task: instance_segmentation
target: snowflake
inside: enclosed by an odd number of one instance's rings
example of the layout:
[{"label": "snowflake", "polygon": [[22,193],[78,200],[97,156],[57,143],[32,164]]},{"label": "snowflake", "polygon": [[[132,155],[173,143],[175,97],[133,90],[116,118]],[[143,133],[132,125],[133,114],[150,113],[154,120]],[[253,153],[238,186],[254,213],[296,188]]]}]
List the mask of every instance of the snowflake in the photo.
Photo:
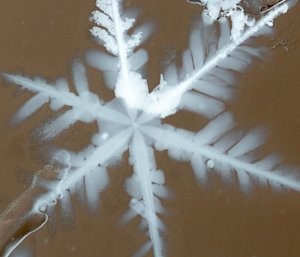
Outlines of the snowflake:
[{"label": "snowflake", "polygon": [[[288,5],[284,3],[275,8],[234,39],[230,38],[230,27],[226,18],[220,19],[218,25],[218,40],[212,30],[215,26],[209,26],[200,21],[191,33],[189,48],[183,54],[181,70],[171,64],[162,75],[158,86],[151,93],[141,71],[148,58],[147,52],[140,46],[148,38],[150,29],[146,26],[135,27],[135,18],[125,17],[120,0],[97,0],[96,4],[99,9],[92,13],[92,20],[97,24],[91,31],[101,46],[105,47],[107,53],[96,51],[88,52],[86,57],[88,64],[102,71],[106,78],[106,85],[113,89],[116,97],[106,103],[89,90],[85,67],[78,59],[73,63],[73,79],[77,93],[71,92],[67,80],[58,78],[53,84],[39,78],[31,79],[20,75],[4,74],[6,79],[36,94],[24,104],[16,114],[14,118],[16,122],[21,122],[30,116],[48,102],[51,109],[57,111],[64,107],[62,115],[42,125],[38,133],[48,141],[78,121],[88,123],[96,121],[98,125],[98,132],[93,136],[91,145],[78,153],[60,149],[57,155],[60,163],[66,165],[65,173],[59,183],[45,184],[50,191],[36,201],[34,211],[51,213],[57,201],[61,204],[64,214],[71,212],[70,195],[84,192],[86,201],[92,212],[98,208],[100,192],[104,190],[108,183],[107,168],[113,165],[125,152],[129,150],[129,162],[133,168],[133,175],[126,181],[126,189],[131,197],[130,209],[123,217],[126,222],[139,215],[147,225],[145,229],[150,240],[136,252],[135,256],[142,256],[152,249],[155,257],[162,257],[166,255],[162,237],[165,226],[159,217],[165,211],[159,199],[170,196],[165,184],[164,172],[156,166],[154,152],[167,150],[170,156],[177,160],[190,162],[200,183],[207,181],[207,173],[215,170],[223,177],[230,180],[236,179],[242,190],[247,191],[253,183],[268,184],[274,187],[300,190],[300,183],[285,169],[281,159],[275,155],[269,155],[262,158],[255,157],[254,152],[263,143],[264,135],[263,130],[257,128],[246,134],[238,129],[231,114],[226,112],[223,101],[229,100],[232,96],[233,77],[231,71],[240,72],[248,66],[250,57],[262,55],[260,49],[245,45],[246,40],[262,31],[279,15],[288,11]],[[164,122],[164,118],[175,114],[180,109],[187,110],[212,119],[205,127],[196,133],[172,126]]]}]

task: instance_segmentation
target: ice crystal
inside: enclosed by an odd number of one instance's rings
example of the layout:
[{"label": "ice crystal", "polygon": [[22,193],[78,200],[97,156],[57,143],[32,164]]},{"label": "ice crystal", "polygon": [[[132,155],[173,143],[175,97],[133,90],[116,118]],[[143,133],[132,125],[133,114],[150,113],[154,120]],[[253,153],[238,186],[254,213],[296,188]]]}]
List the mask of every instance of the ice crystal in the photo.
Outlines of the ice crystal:
[{"label": "ice crystal", "polygon": [[[256,17],[261,14],[262,5],[263,1],[259,0],[188,0],[189,2],[201,5],[205,7],[204,14],[208,16],[207,22],[212,22],[222,17],[229,17],[232,23],[231,36],[235,39],[239,38],[246,27],[250,27],[254,25]],[[270,20],[268,25],[272,25],[272,21]],[[250,13],[248,12],[250,9]]]},{"label": "ice crystal", "polygon": [[[258,128],[246,133],[238,129],[232,115],[225,110],[224,102],[232,98],[234,78],[231,71],[240,72],[247,68],[250,59],[261,54],[260,49],[246,45],[246,40],[264,30],[268,24],[279,15],[287,11],[288,5],[284,2],[234,38],[230,37],[230,27],[226,17],[218,20],[218,39],[206,31],[214,28],[201,20],[191,31],[189,48],[182,55],[182,66],[179,70],[175,65],[170,65],[161,76],[160,82],[154,90],[149,92],[147,81],[139,71],[148,61],[147,51],[141,48],[150,31],[148,26],[136,26],[135,19],[126,17],[121,0],[96,0],[98,9],[92,13],[92,18],[96,25],[91,29],[91,33],[106,50],[106,53],[99,51],[89,51],[86,56],[88,64],[102,71],[106,79],[107,86],[114,90],[116,97],[107,103],[90,91],[84,65],[78,59],[73,63],[73,77],[76,93],[72,93],[66,79],[59,79],[53,83],[35,78],[31,79],[20,75],[4,74],[6,79],[36,94],[23,105],[14,117],[15,122],[21,122],[47,103],[54,112],[66,107],[60,116],[43,125],[39,131],[42,137],[49,140],[79,121],[87,123],[97,121],[99,131],[93,136],[91,145],[77,153],[66,150],[60,155],[60,162],[68,167],[63,180],[50,189],[50,193],[36,202],[36,211],[47,210],[50,216],[53,209],[53,198],[58,200],[67,219],[72,211],[70,196],[77,193],[85,195],[85,199],[91,211],[97,210],[99,202],[99,196],[108,184],[107,168],[114,164],[128,150],[133,173],[126,183],[126,189],[131,197],[129,210],[123,217],[128,221],[138,215],[146,222],[145,230],[150,240],[136,252],[135,256],[142,256],[152,249],[155,257],[162,257],[167,255],[163,240],[164,224],[160,218],[165,212],[160,200],[169,196],[163,171],[156,166],[155,151],[167,150],[171,158],[186,161],[190,163],[200,184],[206,182],[208,172],[215,170],[226,180],[231,180],[235,177],[242,191],[248,191],[255,181],[262,185],[267,184],[277,188],[300,190],[300,182],[296,180],[294,175],[282,166],[282,159],[273,154],[263,157],[254,157],[253,152],[262,145],[265,132]],[[206,117],[211,120],[204,128],[196,133],[169,125],[164,121],[164,117],[175,115],[179,109],[187,110]]]}]

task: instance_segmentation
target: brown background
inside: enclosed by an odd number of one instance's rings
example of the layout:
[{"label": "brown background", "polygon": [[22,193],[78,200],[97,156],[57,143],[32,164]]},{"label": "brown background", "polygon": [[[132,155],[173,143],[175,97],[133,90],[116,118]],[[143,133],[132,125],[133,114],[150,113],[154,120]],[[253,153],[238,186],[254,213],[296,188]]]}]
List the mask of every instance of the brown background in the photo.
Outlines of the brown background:
[{"label": "brown background", "polygon": [[[167,184],[174,194],[174,199],[162,202],[169,211],[169,215],[162,218],[167,225],[166,238],[168,257],[300,257],[300,194],[295,192],[277,192],[267,188],[254,186],[251,194],[246,195],[240,192],[238,186],[223,183],[217,176],[213,176],[208,186],[200,186],[195,182],[191,168],[187,164],[174,162],[168,159],[166,153],[158,153],[158,165],[166,172]],[[86,49],[97,47],[90,36],[88,30],[92,25],[88,19],[90,12],[94,9],[94,0],[1,0],[0,5],[0,70],[4,72],[23,73],[29,76],[39,75],[51,80],[61,75],[70,79],[70,65],[74,57],[82,55]],[[237,100],[227,105],[233,111],[241,127],[247,129],[263,123],[269,127],[269,138],[264,148],[265,152],[279,152],[290,164],[300,165],[299,155],[300,139],[300,102],[299,73],[300,58],[299,46],[300,6],[299,4],[287,14],[275,21],[275,25],[277,32],[273,39],[267,40],[266,45],[271,51],[270,58],[254,63],[251,69],[240,77]],[[102,196],[101,210],[93,216],[74,200],[75,222],[70,229],[66,229],[58,222],[56,235],[50,237],[46,227],[28,240],[29,244],[35,245],[36,256],[45,257],[129,257],[147,239],[138,229],[138,219],[126,225],[120,225],[119,218],[127,209],[129,198],[123,189],[124,179],[131,173],[125,158],[123,163],[110,171],[111,183],[108,189]],[[20,182],[20,175],[27,171],[33,171],[43,166],[39,148],[45,144],[32,140],[32,131],[46,117],[52,113],[46,107],[18,127],[12,127],[9,123],[9,119],[14,112],[31,94],[25,93],[17,97],[15,87],[1,80],[0,151],[1,174],[0,179],[0,212],[25,189],[24,183]],[[156,30],[146,46],[151,56],[148,70],[151,86],[158,82],[161,65],[160,60],[177,51],[178,56],[187,45],[188,35],[192,16],[201,10],[193,5],[189,5],[183,0],[163,0],[137,1],[130,2],[143,8],[140,20],[147,19],[156,22]],[[57,145],[78,150],[89,143],[90,136],[95,127],[84,124],[78,124],[73,128],[62,135],[53,142]],[[195,123],[195,115],[181,112],[175,117],[167,119],[178,126],[194,130],[201,127],[205,122],[202,118]],[[109,99],[112,95],[110,91],[104,89],[102,79],[95,70],[89,69],[89,77],[93,88],[100,88],[104,99]],[[280,40],[285,40],[286,45],[273,48]]]}]

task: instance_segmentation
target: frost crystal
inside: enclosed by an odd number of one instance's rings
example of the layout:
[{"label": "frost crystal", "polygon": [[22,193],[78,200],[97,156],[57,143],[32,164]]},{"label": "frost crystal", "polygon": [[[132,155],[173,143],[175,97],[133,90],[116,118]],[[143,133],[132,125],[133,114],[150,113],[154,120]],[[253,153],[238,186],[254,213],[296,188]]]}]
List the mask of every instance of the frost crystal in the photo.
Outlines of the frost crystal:
[{"label": "frost crystal", "polygon": [[[205,22],[211,23],[222,17],[229,17],[232,23],[232,27],[231,34],[234,40],[239,38],[246,27],[250,27],[254,25],[255,21],[255,16],[261,15],[262,3],[264,1],[258,0],[187,0],[190,2],[205,6],[204,14],[208,16]],[[272,21],[268,21],[267,24],[272,27]],[[249,9],[250,13],[244,9]]]}]

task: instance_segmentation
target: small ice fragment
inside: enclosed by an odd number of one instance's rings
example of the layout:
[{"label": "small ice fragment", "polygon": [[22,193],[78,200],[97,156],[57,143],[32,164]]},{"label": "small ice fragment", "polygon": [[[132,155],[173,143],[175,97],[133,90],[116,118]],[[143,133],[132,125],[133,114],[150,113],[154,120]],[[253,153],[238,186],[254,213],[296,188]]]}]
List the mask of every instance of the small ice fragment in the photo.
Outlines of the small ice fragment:
[{"label": "small ice fragment", "polygon": [[213,169],[215,165],[214,161],[211,159],[210,159],[206,162],[206,166],[210,169]]}]

